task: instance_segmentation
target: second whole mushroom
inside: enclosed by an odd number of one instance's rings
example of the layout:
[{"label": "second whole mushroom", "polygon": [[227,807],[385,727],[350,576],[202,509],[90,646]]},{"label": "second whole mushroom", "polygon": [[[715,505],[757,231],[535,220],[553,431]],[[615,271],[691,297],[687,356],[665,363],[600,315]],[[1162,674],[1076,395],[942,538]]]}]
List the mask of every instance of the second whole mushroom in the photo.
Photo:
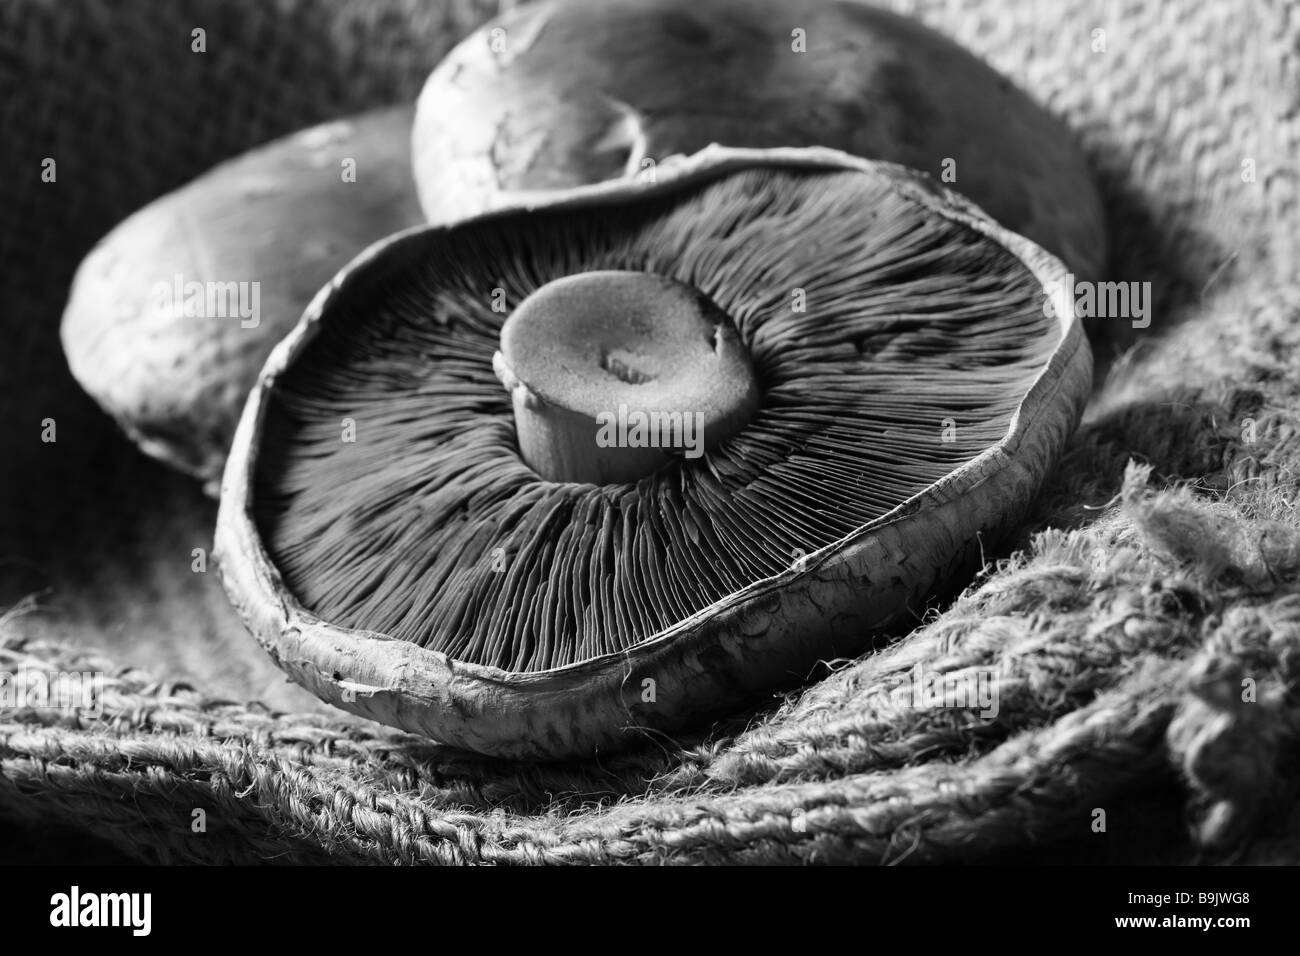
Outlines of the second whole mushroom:
[{"label": "second whole mushroom", "polygon": [[422,221],[405,144],[412,119],[412,108],[398,105],[303,130],[226,161],[176,191],[159,198],[118,224],[82,261],[72,285],[60,332],[68,367],[81,385],[145,453],[202,481],[214,498],[241,407],[272,347],[292,328],[317,290],[367,244]]},{"label": "second whole mushroom", "polygon": [[579,186],[622,177],[652,179],[663,161],[717,144],[734,148],[827,147],[920,170],[969,198],[1001,224],[1046,248],[1084,279],[1099,279],[1108,258],[1102,203],[1071,131],[1005,77],[954,41],[916,20],[855,0],[538,0],[505,11],[458,44],[431,73],[419,98],[412,137],[414,173],[422,206],[430,222],[441,223],[497,207],[525,205]]}]

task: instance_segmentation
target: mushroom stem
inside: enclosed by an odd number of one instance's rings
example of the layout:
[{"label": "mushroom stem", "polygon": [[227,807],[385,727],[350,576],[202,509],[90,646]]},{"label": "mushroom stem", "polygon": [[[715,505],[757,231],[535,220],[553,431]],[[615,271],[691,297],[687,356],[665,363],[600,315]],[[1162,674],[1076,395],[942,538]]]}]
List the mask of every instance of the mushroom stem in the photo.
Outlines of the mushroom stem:
[{"label": "mushroom stem", "polygon": [[656,471],[677,457],[697,458],[745,426],[758,406],[759,389],[749,355],[729,319],[702,292],[668,277],[636,271],[598,271],[562,277],[543,286],[523,300],[503,325],[493,369],[511,394],[521,456],[542,477],[553,482],[629,483]]}]

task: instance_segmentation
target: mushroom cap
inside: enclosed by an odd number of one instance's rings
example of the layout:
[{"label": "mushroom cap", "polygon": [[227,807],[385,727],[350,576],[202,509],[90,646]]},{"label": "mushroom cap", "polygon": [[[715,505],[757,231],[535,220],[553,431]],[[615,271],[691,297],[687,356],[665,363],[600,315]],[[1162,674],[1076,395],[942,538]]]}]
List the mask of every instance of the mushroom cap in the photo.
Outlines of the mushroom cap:
[{"label": "mushroom cap", "polygon": [[[413,108],[400,106],[314,127],[272,142],[226,162],[128,217],[98,243],[78,268],[62,320],[61,337],[71,371],[82,386],[146,453],[205,481],[214,496],[244,400],[273,345],[296,324],[311,296],[360,250],[376,240],[423,220],[411,181],[409,143]],[[343,160],[355,160],[355,179],[346,182]]]},{"label": "mushroom cap", "polygon": [[446,223],[493,208],[517,205],[543,194],[628,175],[647,175],[669,155],[694,153],[711,144],[749,148],[823,146],[911,167],[944,180],[1002,224],[1052,251],[1083,278],[1099,278],[1106,262],[1107,244],[1101,201],[1069,130],[1014,85],[961,46],[918,22],[853,0],[541,0],[505,12],[466,38],[433,70],[419,98],[412,143],[420,201],[431,223]]},{"label": "mushroom cap", "polygon": [[[593,754],[713,717],[804,676],[820,661],[864,652],[878,635],[907,621],[1022,514],[1077,421],[1090,389],[1091,356],[1073,311],[1043,307],[1066,273],[1059,259],[995,223],[966,201],[908,170],[824,149],[735,150],[715,147],[663,167],[655,184],[608,183],[576,190],[537,208],[500,211],[452,226],[414,229],[370,247],[319,293],[296,328],[272,353],[246,405],[224,476],[216,539],[222,583],[252,633],[293,678],[335,706],[451,744],[504,757],[549,759]],[[715,490],[706,502],[683,493],[658,517],[678,523],[658,548],[622,553],[641,590],[626,589],[648,631],[623,628],[636,610],[603,603],[589,632],[618,645],[561,654],[465,644],[487,620],[507,638],[570,599],[585,613],[599,602],[566,587],[582,578],[567,566],[532,565],[566,586],[512,593],[489,583],[482,603],[482,557],[497,539],[432,545],[423,565],[375,574],[398,546],[393,535],[419,534],[485,503],[507,524],[510,494],[579,497],[606,520],[654,482],[611,488],[542,482],[512,450],[509,396],[485,391],[502,316],[474,306],[466,292],[500,269],[528,285],[611,263],[596,249],[635,233],[624,247],[644,268],[694,280],[722,309],[749,309],[737,324],[766,383],[765,410],[718,453],[678,472]],[[749,578],[692,608],[664,606],[689,591],[687,564],[703,581],[717,567],[742,564],[709,530],[757,499],[745,532],[766,542],[803,540],[788,522],[824,520],[844,527],[802,555],[757,554]],[[461,601],[460,616],[435,634],[374,627],[341,605],[337,582],[362,602],[377,587],[404,601],[429,592],[435,579]],[[813,297],[806,313],[786,312],[787,287],[766,287],[763,233],[745,229],[745,216],[787,215],[817,223],[813,234],[771,237]],[[371,449],[337,442],[339,416],[364,409],[355,422],[362,437],[393,426]],[[964,445],[943,446],[936,414],[969,412]],[[873,424],[848,446],[835,422],[856,410]],[[773,498],[781,470],[805,467],[791,502]],[[512,551],[556,543],[546,526],[535,524]],[[840,263],[830,254],[839,243],[860,248],[861,262]],[[367,341],[396,357],[392,365],[366,363]],[[487,257],[496,243],[516,243],[519,259]],[[833,403],[823,414],[800,399],[801,388]],[[334,548],[352,578],[318,564]],[[414,339],[393,325],[397,313],[413,316]],[[803,362],[804,377],[782,382],[779,370]],[[860,277],[822,301],[841,273]],[[654,556],[680,560],[671,582]],[[818,474],[836,466],[843,474],[819,488]],[[366,530],[377,514],[390,510],[394,520]],[[658,236],[650,246],[636,245],[642,232]],[[462,562],[451,578],[439,561]],[[476,450],[493,445],[488,465]]]}]

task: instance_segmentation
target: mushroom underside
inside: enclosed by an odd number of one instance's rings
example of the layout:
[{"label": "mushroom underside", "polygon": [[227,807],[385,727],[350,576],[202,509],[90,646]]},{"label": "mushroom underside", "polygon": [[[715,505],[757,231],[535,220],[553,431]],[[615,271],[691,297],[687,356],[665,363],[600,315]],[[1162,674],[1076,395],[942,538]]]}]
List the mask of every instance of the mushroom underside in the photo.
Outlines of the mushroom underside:
[{"label": "mushroom underside", "polygon": [[[442,652],[453,660],[519,673],[546,671],[630,650],[754,583],[787,573],[963,466],[1006,436],[1020,403],[1060,342],[1059,321],[1044,309],[1042,284],[1018,257],[974,228],[926,209],[878,178],[851,172],[772,167],[737,172],[666,195],[653,193],[615,205],[500,215],[429,233],[418,254],[374,268],[322,314],[314,338],[276,379],[263,420],[253,485],[252,515],[268,555],[294,598],[315,618]],[[602,485],[544,480],[521,459],[510,397],[492,370],[502,327],[513,308],[548,283],[601,269],[661,275],[697,290],[726,314],[751,360],[762,397],[745,428],[696,456],[673,453],[668,464],[634,482]],[[642,424],[641,441],[683,423]],[[623,442],[634,443],[636,419],[624,414]],[[912,562],[937,566],[946,556],[910,555]]]}]

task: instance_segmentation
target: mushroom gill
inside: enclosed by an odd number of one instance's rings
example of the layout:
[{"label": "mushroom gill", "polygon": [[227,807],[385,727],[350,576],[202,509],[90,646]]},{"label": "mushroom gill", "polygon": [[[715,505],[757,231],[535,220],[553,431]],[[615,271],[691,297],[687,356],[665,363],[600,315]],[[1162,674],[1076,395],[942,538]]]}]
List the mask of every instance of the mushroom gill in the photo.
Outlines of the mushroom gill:
[{"label": "mushroom gill", "polygon": [[[1043,283],[1017,256],[966,223],[935,215],[880,177],[850,171],[765,164],[670,190],[650,189],[620,201],[496,214],[425,234],[403,254],[383,257],[336,295],[310,342],[279,372],[265,407],[251,493],[252,520],[284,585],[309,614],[336,626],[379,634],[508,672],[541,672],[629,650],[758,581],[779,575],[905,503],[1006,437],[1024,397],[1060,344],[1060,321],[1044,309]],[[493,370],[504,321],[519,304],[554,281],[603,270],[650,273],[695,289],[727,317],[751,361],[761,397],[743,427],[694,458],[679,454],[635,480],[612,484],[544,480],[521,458],[510,394]],[[922,554],[896,558],[934,563]]]}]

